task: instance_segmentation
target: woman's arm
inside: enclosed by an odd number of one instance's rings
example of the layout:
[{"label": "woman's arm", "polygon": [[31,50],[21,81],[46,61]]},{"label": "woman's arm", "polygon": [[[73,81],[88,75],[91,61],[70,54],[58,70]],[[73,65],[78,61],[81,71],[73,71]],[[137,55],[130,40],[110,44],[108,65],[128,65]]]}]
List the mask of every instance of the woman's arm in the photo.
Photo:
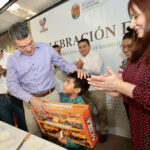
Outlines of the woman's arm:
[{"label": "woman's arm", "polygon": [[89,84],[90,84],[95,88],[99,90],[103,90],[107,92],[117,92],[119,93],[114,93],[112,94],[116,94],[116,96],[120,96],[118,95],[123,94],[131,98],[133,98],[133,89],[137,86],[132,84],[131,84],[127,82],[125,82],[118,77],[110,68],[111,67],[107,67],[107,70],[109,74],[108,76],[93,76],[90,78],[88,78],[88,80]]},{"label": "woman's arm", "polygon": [[99,90],[103,90],[107,92],[107,91],[111,93],[112,92],[117,92],[121,94],[125,95],[131,98],[132,98],[133,101],[137,101],[135,102],[138,103],[144,108],[147,110],[150,110],[150,84],[149,86],[150,80],[150,75],[149,77],[150,72],[147,72],[147,76],[145,78],[147,79],[143,79],[144,81],[142,82],[147,82],[147,86],[139,85],[137,85],[131,84],[122,80],[108,67],[107,70],[109,74],[108,76],[93,76],[90,78],[88,78],[89,83],[95,88]]}]

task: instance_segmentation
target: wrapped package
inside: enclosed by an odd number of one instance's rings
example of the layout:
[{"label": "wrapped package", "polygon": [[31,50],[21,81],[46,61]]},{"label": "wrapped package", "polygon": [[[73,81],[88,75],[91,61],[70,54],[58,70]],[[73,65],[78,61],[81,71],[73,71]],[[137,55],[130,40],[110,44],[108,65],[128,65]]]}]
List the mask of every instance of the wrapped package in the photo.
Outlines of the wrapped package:
[{"label": "wrapped package", "polygon": [[38,124],[43,134],[51,136],[58,138],[58,136],[62,136],[66,137],[75,143],[78,144],[91,148],[93,148],[96,143],[98,139],[94,125],[89,111],[89,106],[87,105],[79,104],[61,103],[44,101],[44,103],[47,107],[48,109],[48,113],[44,115],[42,114],[36,113],[32,107],[32,109],[33,113]]}]

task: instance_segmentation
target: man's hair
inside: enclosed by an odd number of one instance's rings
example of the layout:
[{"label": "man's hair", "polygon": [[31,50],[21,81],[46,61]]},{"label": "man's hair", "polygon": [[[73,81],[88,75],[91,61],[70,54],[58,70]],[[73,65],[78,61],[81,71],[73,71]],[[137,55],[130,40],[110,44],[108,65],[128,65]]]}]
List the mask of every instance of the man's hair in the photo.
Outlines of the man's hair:
[{"label": "man's hair", "polygon": [[88,89],[90,85],[88,83],[87,79],[81,78],[83,79],[78,78],[77,72],[75,72],[68,74],[68,76],[69,78],[73,78],[74,80],[74,88],[80,88],[81,90],[79,94],[79,95],[83,95],[87,90],[88,92]]},{"label": "man's hair", "polygon": [[82,42],[86,42],[90,47],[90,43],[88,39],[82,39],[78,41],[78,45]]},{"label": "man's hair", "polygon": [[58,45],[54,45],[51,47],[55,48],[59,47],[60,49],[60,46]]},{"label": "man's hair", "polygon": [[12,40],[22,40],[28,37],[29,34],[31,33],[29,28],[28,28],[27,24],[22,22],[19,22],[15,24],[10,27],[8,31],[9,35]]}]

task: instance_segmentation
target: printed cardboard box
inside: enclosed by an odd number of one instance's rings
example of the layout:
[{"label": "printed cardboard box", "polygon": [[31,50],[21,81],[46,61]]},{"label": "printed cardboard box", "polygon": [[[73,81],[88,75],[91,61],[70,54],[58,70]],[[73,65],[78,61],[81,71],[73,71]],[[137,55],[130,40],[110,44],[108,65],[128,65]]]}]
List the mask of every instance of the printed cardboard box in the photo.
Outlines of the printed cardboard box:
[{"label": "printed cardboard box", "polygon": [[88,105],[78,104],[62,103],[52,102],[47,102],[47,101],[43,103],[48,107],[48,113],[45,115],[38,114],[32,109],[34,115],[41,130],[43,134],[51,136],[58,138],[59,135],[60,137],[60,131],[61,131],[63,135],[71,140],[75,143],[91,148],[93,148],[98,139],[93,123],[92,119],[89,112],[89,107]]}]

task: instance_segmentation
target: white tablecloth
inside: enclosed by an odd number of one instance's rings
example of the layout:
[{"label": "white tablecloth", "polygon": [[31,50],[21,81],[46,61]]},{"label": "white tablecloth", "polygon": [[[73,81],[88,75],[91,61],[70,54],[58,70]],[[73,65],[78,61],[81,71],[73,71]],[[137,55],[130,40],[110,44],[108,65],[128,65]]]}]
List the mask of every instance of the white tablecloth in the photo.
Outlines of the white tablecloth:
[{"label": "white tablecloth", "polygon": [[[15,127],[7,124],[1,121],[0,122],[0,150],[16,150],[16,149],[26,135],[28,133]],[[30,136],[26,142],[23,145],[20,150],[65,150],[65,148],[63,148],[55,144],[38,137],[33,135],[30,135]]]}]

